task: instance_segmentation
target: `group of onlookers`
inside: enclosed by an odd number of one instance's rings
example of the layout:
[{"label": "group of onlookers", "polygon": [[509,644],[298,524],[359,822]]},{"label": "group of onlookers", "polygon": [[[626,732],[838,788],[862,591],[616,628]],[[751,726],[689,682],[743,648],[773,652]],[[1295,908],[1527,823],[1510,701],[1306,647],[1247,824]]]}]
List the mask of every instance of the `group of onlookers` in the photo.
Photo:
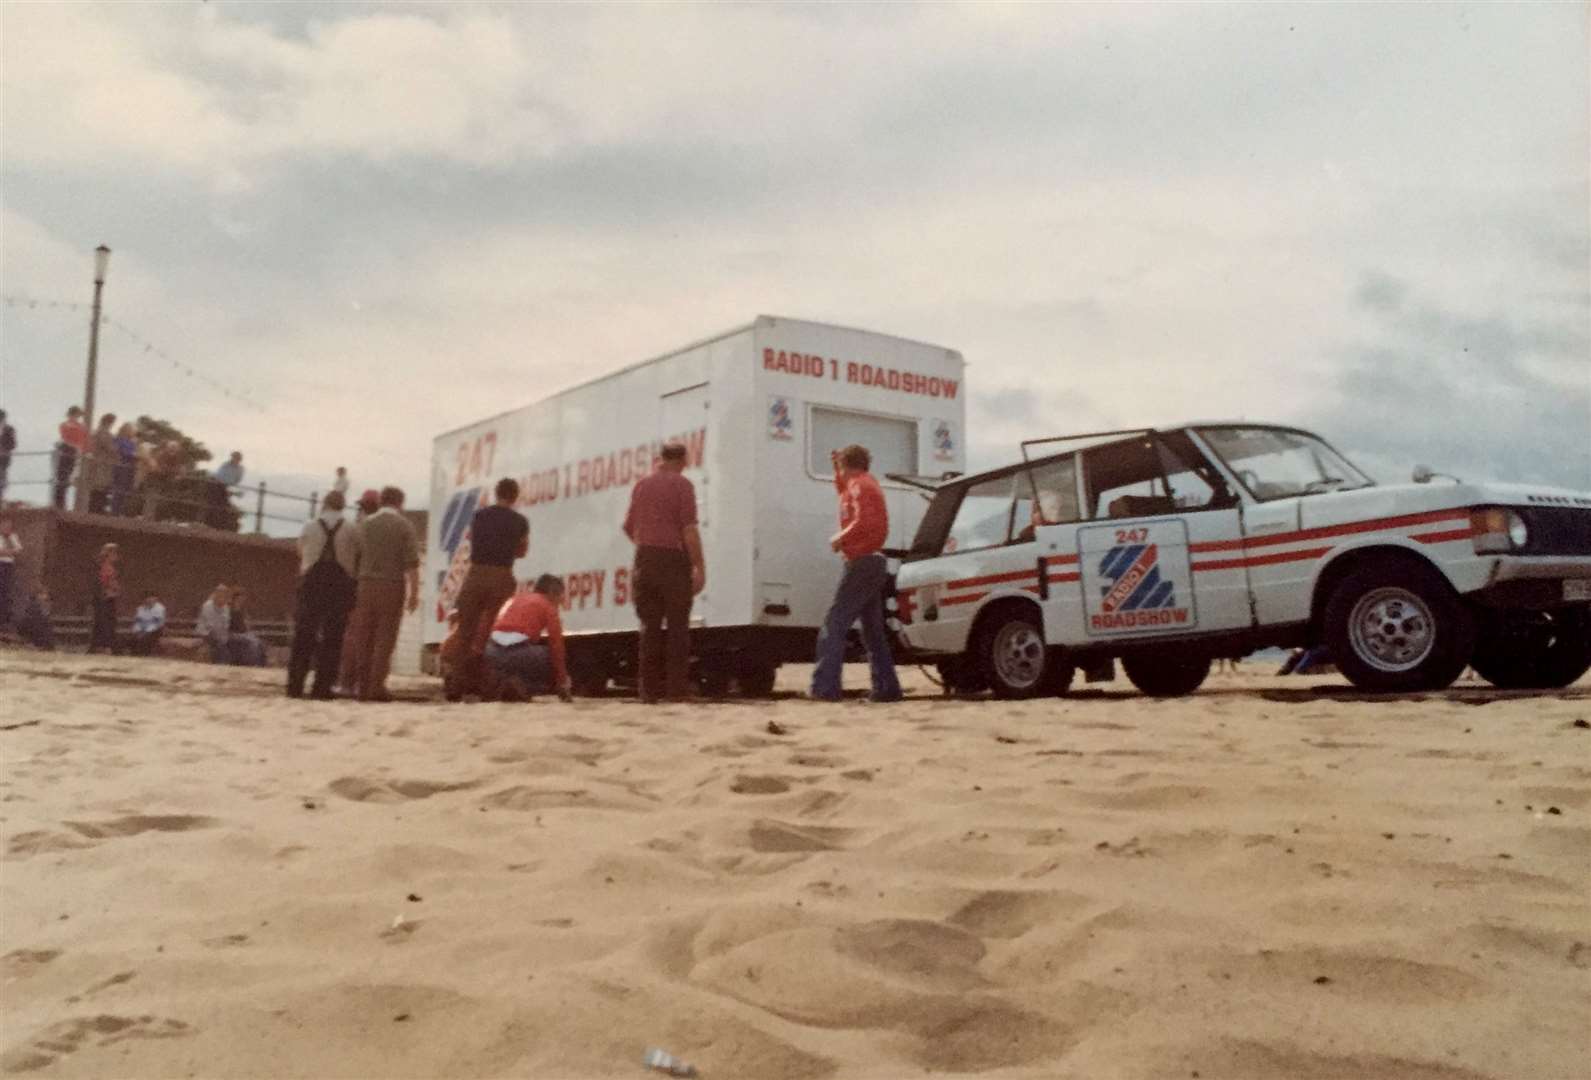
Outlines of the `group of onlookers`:
[{"label": "group of onlookers", "polygon": [[402,511],[405,497],[401,489],[390,486],[365,493],[359,500],[355,522],[345,520],[347,473],[339,467],[337,482],[324,499],[320,516],[306,524],[299,538],[300,578],[294,636],[286,688],[289,696],[302,697],[312,669],[309,697],[328,700],[337,694],[368,702],[391,701],[387,681],[404,611],[415,611],[419,602],[419,537]]},{"label": "group of onlookers", "polygon": [[[135,493],[142,518],[158,519],[162,505],[182,500],[168,489],[188,471],[188,455],[178,439],[157,443],[139,439],[135,425],[125,422],[118,425],[116,413],[104,413],[91,431],[82,408],[71,405],[59,427],[52,471],[52,504],[58,509],[65,509],[74,482],[81,487],[75,508],[92,513],[122,516],[134,513]],[[240,485],[244,476],[241,453],[235,451],[209,476],[202,516],[206,524],[226,528],[230,523],[229,503],[232,490]]]},{"label": "group of onlookers", "polygon": [[[129,635],[124,639],[118,635],[118,609],[123,590],[121,575],[121,550],[115,542],[102,545],[94,560],[92,583],[92,614],[88,652],[156,656],[168,625],[168,612],[159,594],[147,592],[132,617]],[[218,585],[202,605],[194,627],[214,662],[258,666],[266,663],[266,648],[261,639],[250,631],[246,609],[246,591],[240,586]],[[16,602],[15,559],[23,549],[9,519],[0,518],[0,626],[11,623],[23,641],[40,649],[54,649],[55,635],[48,591],[39,588],[20,607]]]}]

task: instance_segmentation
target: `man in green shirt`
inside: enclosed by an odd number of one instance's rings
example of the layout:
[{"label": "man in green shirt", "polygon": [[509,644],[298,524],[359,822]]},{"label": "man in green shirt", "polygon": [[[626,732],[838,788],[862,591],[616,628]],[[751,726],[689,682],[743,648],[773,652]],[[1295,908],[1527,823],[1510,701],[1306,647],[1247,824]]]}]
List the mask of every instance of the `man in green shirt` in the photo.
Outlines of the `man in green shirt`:
[{"label": "man in green shirt", "polygon": [[414,612],[419,602],[419,566],[418,539],[413,527],[401,512],[405,494],[397,487],[386,487],[380,492],[379,509],[357,525],[358,575],[356,605],[350,628],[354,683],[360,701],[391,701],[386,682],[404,611]]}]

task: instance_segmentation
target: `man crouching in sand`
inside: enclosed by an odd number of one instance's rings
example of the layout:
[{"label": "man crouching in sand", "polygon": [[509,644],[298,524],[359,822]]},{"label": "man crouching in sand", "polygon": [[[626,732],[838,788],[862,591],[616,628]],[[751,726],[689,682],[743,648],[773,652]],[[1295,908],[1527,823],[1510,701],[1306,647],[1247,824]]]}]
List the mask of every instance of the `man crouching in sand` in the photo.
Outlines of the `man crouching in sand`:
[{"label": "man crouching in sand", "polygon": [[564,702],[572,700],[559,607],[564,591],[562,579],[550,574],[542,574],[531,592],[518,594],[505,602],[499,611],[484,649],[484,662],[490,682],[494,683],[502,700],[515,700],[555,691]]}]

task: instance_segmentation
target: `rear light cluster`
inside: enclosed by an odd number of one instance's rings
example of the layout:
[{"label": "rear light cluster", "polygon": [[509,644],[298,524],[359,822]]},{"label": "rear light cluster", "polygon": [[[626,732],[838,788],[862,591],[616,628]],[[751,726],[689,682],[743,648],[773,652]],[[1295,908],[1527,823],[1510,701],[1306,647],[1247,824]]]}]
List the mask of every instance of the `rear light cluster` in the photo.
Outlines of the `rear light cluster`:
[{"label": "rear light cluster", "polygon": [[1503,507],[1481,507],[1471,510],[1471,530],[1474,549],[1477,554],[1504,554],[1518,552],[1524,549],[1529,541],[1529,528],[1524,518],[1517,511]]}]

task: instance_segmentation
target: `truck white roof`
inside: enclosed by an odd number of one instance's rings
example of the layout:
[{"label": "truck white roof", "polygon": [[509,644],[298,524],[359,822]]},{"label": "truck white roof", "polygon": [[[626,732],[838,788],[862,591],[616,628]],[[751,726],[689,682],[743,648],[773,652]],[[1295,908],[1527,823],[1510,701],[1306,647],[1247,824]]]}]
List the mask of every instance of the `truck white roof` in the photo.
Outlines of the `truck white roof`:
[{"label": "truck white roof", "polygon": [[759,326],[780,323],[800,323],[856,332],[944,350],[946,353],[960,357],[959,351],[906,337],[832,323],[764,314],[759,314],[750,322],[701,338],[564,388],[541,398],[483,417],[479,417],[466,423],[440,433],[435,437],[443,438],[486,422],[510,415],[532,406],[544,403],[664,359],[752,330]]}]

